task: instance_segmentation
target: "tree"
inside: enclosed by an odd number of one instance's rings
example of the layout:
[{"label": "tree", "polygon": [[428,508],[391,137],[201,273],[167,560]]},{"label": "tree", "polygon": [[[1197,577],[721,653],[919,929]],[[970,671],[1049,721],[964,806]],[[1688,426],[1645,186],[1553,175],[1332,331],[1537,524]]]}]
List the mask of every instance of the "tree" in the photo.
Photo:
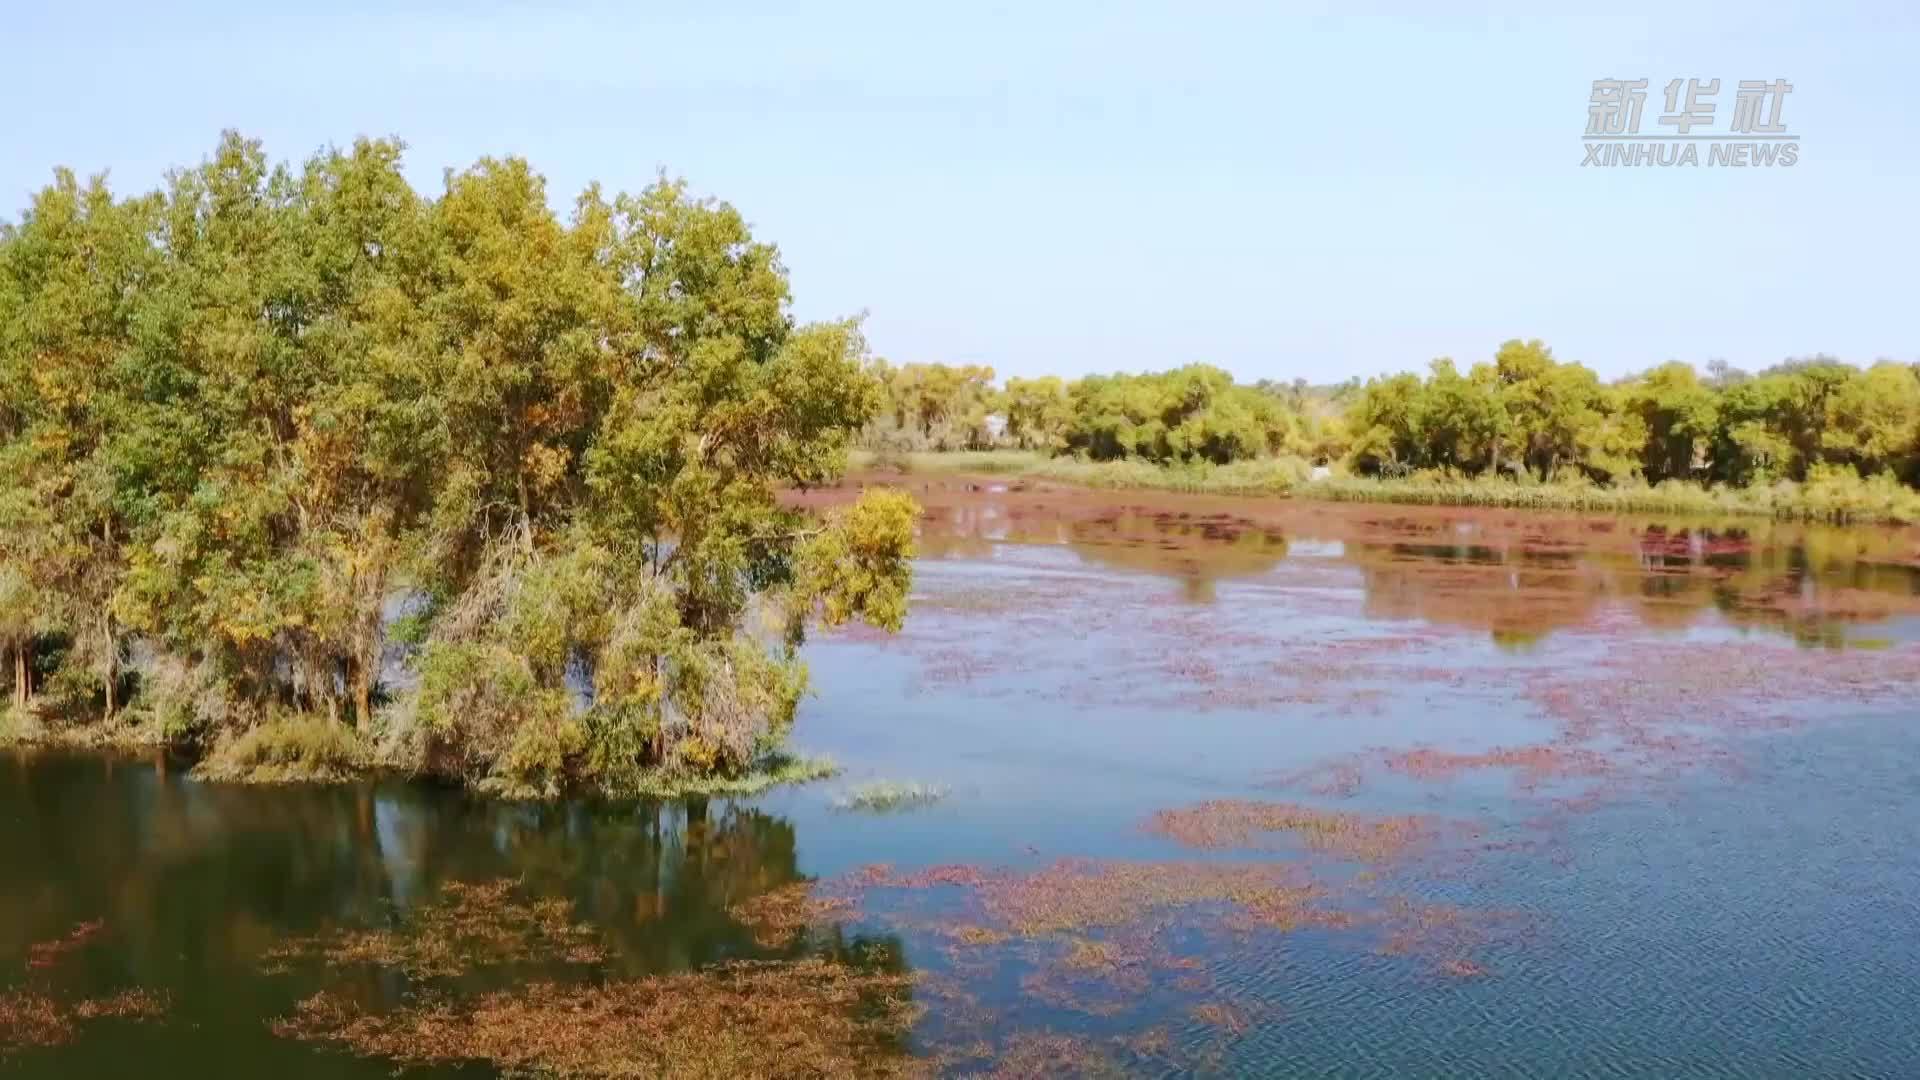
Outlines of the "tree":
[{"label": "tree", "polygon": [[[795,649],[810,623],[861,618],[894,628],[904,614],[915,507],[903,497],[879,493],[823,520],[785,507],[780,490],[828,483],[883,400],[855,322],[796,326],[777,250],[754,239],[738,212],[663,178],[636,196],[585,191],[564,223],[549,208],[544,181],[521,159],[484,159],[428,200],[405,182],[398,141],[368,140],[315,155],[297,169],[270,165],[258,144],[230,133],[201,165],[170,174],[165,191],[123,202],[64,173],[0,239],[0,376],[0,625],[24,702],[30,649],[47,633],[72,640],[113,709],[122,639],[137,634],[149,656],[141,706],[169,736],[223,744],[273,716],[372,726],[383,658],[397,628],[413,650],[420,686],[388,715],[425,763],[455,763],[472,778],[521,792],[581,781],[633,783],[648,770],[739,771],[778,741],[806,683]],[[961,395],[983,400],[991,371],[966,369]]]},{"label": "tree", "polygon": [[1651,370],[1625,387],[1624,409],[1637,416],[1646,433],[1640,464],[1649,481],[1690,477],[1703,466],[1719,420],[1718,399],[1690,365],[1673,361]]},{"label": "tree", "polygon": [[1204,461],[1219,464],[1275,453],[1286,445],[1293,429],[1289,417],[1274,398],[1253,388],[1234,385],[1231,376],[1221,369],[1197,364],[1158,374],[1090,376],[1074,384],[1069,395],[1073,417],[1066,435],[1066,448],[1099,461],[1135,457],[1159,463]]},{"label": "tree", "polygon": [[1421,464],[1476,473],[1497,466],[1510,424],[1498,395],[1498,385],[1483,377],[1471,378],[1460,375],[1450,358],[1433,360],[1430,376],[1414,400],[1409,420],[1418,435]]},{"label": "tree", "polygon": [[4,562],[0,623],[13,655],[16,703],[24,707],[31,695],[31,653],[39,637],[56,633],[68,641],[111,715],[116,711],[121,637],[111,601],[125,574],[128,524],[117,492],[111,422],[122,411],[122,366],[132,341],[132,303],[155,262],[146,240],[155,204],[151,199],[116,204],[100,177],[82,186],[70,171],[59,170],[52,185],[37,193],[22,222],[0,239],[0,374],[9,388],[0,411],[0,555]]},{"label": "tree", "polygon": [[1422,388],[1421,378],[1409,372],[1389,377],[1368,380],[1348,415],[1348,426],[1354,434],[1350,454],[1356,464],[1366,472],[1394,474],[1425,465],[1426,441],[1419,432],[1417,418]]},{"label": "tree", "polygon": [[1920,374],[1911,366],[1883,361],[1851,377],[1827,398],[1827,418],[1822,440],[1824,454],[1845,461],[1864,473],[1889,471],[1912,483],[1920,467]]},{"label": "tree", "polygon": [[1057,376],[1044,376],[1035,379],[1009,378],[1001,395],[1002,408],[1006,418],[1008,436],[1023,449],[1059,450],[1065,447],[1072,418],[1070,394],[1066,383]]},{"label": "tree", "polygon": [[1494,365],[1509,420],[1526,464],[1537,471],[1542,479],[1552,480],[1563,462],[1580,461],[1582,444],[1601,419],[1602,396],[1597,376],[1583,365],[1556,363],[1549,348],[1537,339],[1525,342],[1515,339],[1504,343],[1496,353]]}]

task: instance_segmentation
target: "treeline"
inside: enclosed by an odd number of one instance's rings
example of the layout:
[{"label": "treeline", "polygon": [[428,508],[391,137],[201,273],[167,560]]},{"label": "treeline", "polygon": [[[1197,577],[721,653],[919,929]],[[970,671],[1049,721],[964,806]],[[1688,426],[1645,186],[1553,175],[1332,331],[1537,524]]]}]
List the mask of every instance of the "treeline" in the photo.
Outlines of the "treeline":
[{"label": "treeline", "polygon": [[899,624],[908,586],[913,503],[882,493],[825,522],[782,507],[778,490],[829,482],[884,399],[854,323],[795,325],[784,267],[735,210],[663,179],[635,195],[583,191],[564,221],[551,211],[544,182],[522,159],[484,159],[427,197],[403,178],[399,142],[366,139],[294,166],[269,164],[258,144],[229,133],[204,163],[172,173],[161,190],[125,197],[63,171],[0,236],[0,639],[13,663],[12,731],[101,717],[176,742],[233,749],[241,766],[380,743],[392,758],[518,791],[551,791],[580,780],[628,788],[651,776],[738,774],[778,745],[805,684],[794,650],[810,618]]},{"label": "treeline", "polygon": [[1801,481],[1821,467],[1850,468],[1863,475],[1889,474],[1912,484],[1920,475],[1920,368],[1885,361],[1864,370],[1826,357],[1785,363],[1753,376],[1718,364],[1706,379],[1689,365],[1675,362],[1608,385],[1581,364],[1558,362],[1541,342],[1510,341],[1491,360],[1461,374],[1449,360],[1435,361],[1427,378],[1407,374],[1367,382],[1348,415],[1351,460],[1360,471],[1394,474],[1414,469],[1450,469],[1467,475],[1523,471],[1549,481],[1569,471],[1603,482],[1689,480],[1745,485],[1780,479]]},{"label": "treeline", "polygon": [[1464,372],[1450,359],[1435,360],[1429,371],[1314,388],[1302,382],[1238,385],[1222,370],[1197,364],[1159,374],[1009,380],[996,389],[992,369],[877,365],[888,403],[863,439],[874,450],[1023,448],[1104,461],[1135,459],[1160,464],[1213,463],[1290,456],[1368,476],[1396,477],[1421,472],[1615,484],[1681,480],[1743,487],[1838,470],[1920,484],[1920,366],[1884,361],[1863,369],[1825,357],[1787,362],[1753,375],[1716,363],[1705,374],[1677,361],[1610,383],[1582,364],[1558,361],[1542,342],[1514,340]]},{"label": "treeline", "polygon": [[1099,461],[1136,459],[1157,463],[1203,461],[1218,464],[1271,455],[1324,456],[1337,434],[1338,420],[1286,387],[1237,385],[1227,371],[1198,363],[1163,373],[1096,375],[1069,382],[1058,377],[1012,378],[996,388],[992,368],[915,363],[895,368],[881,361],[874,366],[888,402],[862,439],[868,448],[879,451],[992,449],[1006,447],[1076,455]]}]

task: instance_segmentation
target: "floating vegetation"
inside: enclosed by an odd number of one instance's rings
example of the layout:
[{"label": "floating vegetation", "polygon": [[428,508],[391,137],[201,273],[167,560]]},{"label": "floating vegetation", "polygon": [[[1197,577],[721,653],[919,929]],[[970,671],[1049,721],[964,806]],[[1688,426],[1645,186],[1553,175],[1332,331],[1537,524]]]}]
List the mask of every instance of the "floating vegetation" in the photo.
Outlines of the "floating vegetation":
[{"label": "floating vegetation", "polygon": [[399,925],[391,929],[340,931],[289,940],[269,950],[262,960],[268,973],[285,972],[292,962],[316,957],[333,967],[362,965],[402,970],[414,978],[453,977],[479,966],[530,963],[595,964],[605,958],[596,929],[572,921],[572,905],[564,899],[516,899],[517,882],[504,879],[478,884],[447,882],[436,900],[402,914]]},{"label": "floating vegetation", "polygon": [[1379,950],[1384,954],[1425,959],[1436,973],[1453,978],[1472,978],[1487,975],[1487,970],[1471,956],[1498,932],[1510,933],[1521,920],[1517,914],[1454,905],[1422,903],[1397,897],[1371,918],[1386,929],[1387,935]]},{"label": "floating vegetation", "polygon": [[1200,863],[1152,863],[1068,859],[1035,873],[990,879],[980,892],[986,911],[1018,933],[1028,937],[1129,924],[1159,911],[1205,904],[1233,906],[1251,922],[1276,928],[1292,928],[1310,920],[1309,903],[1318,891],[1284,866]]},{"label": "floating vegetation", "polygon": [[139,989],[130,989],[111,995],[64,1002],[47,995],[26,990],[0,991],[0,1055],[24,1049],[62,1045],[74,1040],[83,1024],[104,1019],[139,1021],[157,1020],[167,1012],[168,1002],[166,996]]},{"label": "floating vegetation", "polygon": [[1260,846],[1263,839],[1279,833],[1293,837],[1308,848],[1347,859],[1377,861],[1395,858],[1435,835],[1432,821],[1416,816],[1381,817],[1311,808],[1295,804],[1241,800],[1213,800],[1182,809],[1162,810],[1152,816],[1147,827],[1190,847],[1217,850]]},{"label": "floating vegetation", "polygon": [[834,809],[844,811],[869,811],[880,812],[905,809],[931,804],[944,798],[949,790],[943,786],[911,782],[876,781],[854,787],[835,796],[830,804]]},{"label": "floating vegetation", "polygon": [[1233,910],[1240,924],[1288,930],[1315,921],[1311,903],[1321,891],[1292,867],[1275,863],[1145,862],[1070,858],[1035,871],[991,870],[968,866],[942,866],[898,877],[881,867],[869,867],[844,880],[843,885],[856,889],[920,890],[949,885],[964,890],[966,915],[955,919],[955,925],[989,943],[999,934],[1023,938],[1076,935],[1088,930],[1127,926],[1177,909],[1208,906]]},{"label": "floating vegetation", "polygon": [[1512,769],[1528,783],[1568,777],[1595,776],[1608,772],[1612,765],[1606,756],[1590,749],[1553,744],[1498,749],[1464,753],[1425,748],[1387,754],[1382,763],[1390,770],[1424,780],[1447,781],[1469,771],[1498,768]]},{"label": "floating vegetation", "polygon": [[1130,1076],[1126,1063],[1127,1052],[1133,1048],[1125,1039],[1100,1040],[1048,1031],[1018,1032],[994,1051],[990,1067],[979,1075],[996,1080],[1042,1080],[1063,1076],[1090,1078]]},{"label": "floating vegetation", "polygon": [[30,969],[41,969],[51,967],[58,963],[63,956],[85,946],[95,939],[105,927],[104,920],[94,920],[78,924],[69,934],[62,938],[30,945],[27,952],[26,967]]},{"label": "floating vegetation", "polygon": [[[135,988],[108,995],[66,1000],[46,990],[24,987],[0,991],[0,1057],[19,1050],[62,1045],[73,1040],[83,1024],[105,1019],[140,1021],[159,1019],[167,1011],[168,1001],[165,995]],[[64,937],[28,946],[25,966],[31,977],[58,966],[65,958],[97,941],[105,927],[104,920],[81,922]]]},{"label": "floating vegetation", "polygon": [[839,772],[839,765],[831,757],[796,754],[782,751],[764,756],[739,775],[705,775],[649,770],[630,783],[609,792],[624,798],[680,799],[689,797],[748,796],[759,794],[777,786],[812,782],[830,778]]},{"label": "floating vegetation", "polygon": [[360,1054],[412,1065],[483,1062],[511,1074],[534,1073],[571,1077],[656,1077],[668,1080],[745,1077],[886,1077],[927,1075],[929,1067],[906,1052],[906,1034],[918,1016],[910,976],[810,958],[788,962],[734,962],[702,970],[589,986],[539,982],[462,1001],[434,1000],[383,1013],[366,1011],[344,996],[322,992],[299,1003],[292,1015],[273,1024],[283,1037],[335,1043]]},{"label": "floating vegetation", "polygon": [[750,928],[757,943],[768,948],[780,947],[829,922],[847,919],[855,914],[856,905],[846,897],[816,895],[813,883],[797,882],[770,891],[734,905],[728,909],[729,914]]},{"label": "floating vegetation", "polygon": [[1245,1008],[1224,1002],[1205,1002],[1189,1010],[1189,1016],[1198,1024],[1218,1029],[1232,1035],[1242,1034],[1252,1026],[1252,1017]]}]

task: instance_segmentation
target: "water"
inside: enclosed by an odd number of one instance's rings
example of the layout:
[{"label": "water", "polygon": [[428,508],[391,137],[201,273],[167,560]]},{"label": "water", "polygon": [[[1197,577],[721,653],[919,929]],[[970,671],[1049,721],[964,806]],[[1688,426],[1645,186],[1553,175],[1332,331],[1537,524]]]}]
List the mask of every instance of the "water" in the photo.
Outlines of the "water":
[{"label": "water", "polygon": [[[795,741],[843,763],[841,778],[754,798],[657,805],[510,805],[406,782],[259,790],[199,783],[169,760],[44,753],[0,758],[0,1004],[0,1072],[24,1075],[392,1075],[389,1058],[275,1029],[317,993],[384,1016],[439,1000],[458,1012],[492,992],[513,1003],[536,981],[612,988],[743,959],[818,956],[909,982],[921,1014],[866,1050],[868,1065],[952,1073],[1352,1076],[1903,1076],[1920,1053],[1920,742],[1912,725],[1920,632],[1920,539],[1908,532],[1129,496],[922,482],[928,513],[914,614],[896,639],[849,631],[808,646],[817,695],[804,708]],[[485,938],[448,973],[407,972],[455,887],[511,882],[467,914],[487,924],[555,898],[593,946],[583,959],[539,939]],[[884,814],[836,810],[836,796],[871,779],[922,781],[948,790],[940,802]],[[1328,833],[1238,831],[1208,800],[1319,810]],[[809,929],[771,932],[751,902],[806,891]],[[327,956],[372,928],[410,952],[372,963]],[[1395,819],[1418,822],[1416,842],[1369,846],[1342,839]],[[488,1075],[492,1065],[440,1062],[406,1070]]]}]

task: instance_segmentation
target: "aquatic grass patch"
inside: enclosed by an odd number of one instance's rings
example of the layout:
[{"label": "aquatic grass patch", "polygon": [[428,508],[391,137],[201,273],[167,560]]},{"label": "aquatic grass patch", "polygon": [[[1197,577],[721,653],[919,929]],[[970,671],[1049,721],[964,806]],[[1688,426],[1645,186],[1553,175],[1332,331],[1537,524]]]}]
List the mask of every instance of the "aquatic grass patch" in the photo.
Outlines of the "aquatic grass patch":
[{"label": "aquatic grass patch", "polygon": [[96,939],[105,928],[105,920],[93,920],[79,924],[63,938],[31,944],[27,950],[26,965],[28,969],[45,969],[57,965],[64,956],[85,947]]},{"label": "aquatic grass patch", "polygon": [[1654,485],[1633,482],[1610,487],[1582,479],[1548,482],[1494,476],[1466,477],[1442,471],[1415,473],[1405,477],[1330,476],[1301,485],[1295,494],[1304,499],[1343,502],[1366,502],[1614,514],[1650,514],[1696,516],[1746,516],[1843,524],[1869,523],[1920,524],[1920,494],[1886,474],[1864,478],[1845,468],[1816,468],[1805,483],[1785,481],[1747,486],[1705,486],[1685,480],[1670,480]]},{"label": "aquatic grass patch", "polygon": [[738,775],[714,775],[656,770],[644,771],[634,780],[607,787],[603,793],[616,798],[678,799],[693,796],[747,796],[759,794],[777,786],[812,782],[831,778],[840,772],[837,762],[829,756],[796,754],[782,752],[763,756]]},{"label": "aquatic grass patch", "polygon": [[856,786],[836,794],[830,802],[831,808],[841,811],[885,812],[909,809],[932,804],[946,797],[949,792],[945,786],[915,782],[876,781]]},{"label": "aquatic grass patch", "polygon": [[934,867],[900,876],[885,867],[869,867],[840,881],[840,888],[859,893],[875,889],[922,891],[946,887],[958,889],[964,902],[955,923],[1021,938],[1039,938],[1130,925],[1157,914],[1201,906],[1236,910],[1248,924],[1284,928],[1302,925],[1312,919],[1311,903],[1322,891],[1295,868],[1284,863],[1158,862],[1065,858],[1034,871],[991,869],[961,864]]},{"label": "aquatic grass patch", "polygon": [[912,975],[811,957],[781,962],[737,961],[699,970],[591,985],[537,982],[468,999],[429,999],[388,1012],[368,1011],[346,995],[323,992],[305,1000],[272,1027],[281,1037],[337,1044],[358,1054],[418,1066],[481,1062],[505,1072],[588,1078],[645,1076],[674,1080],[744,1077],[905,1077],[931,1075],[927,1063],[910,1057],[905,1037],[920,1013],[912,998]]},{"label": "aquatic grass patch", "polygon": [[259,784],[344,781],[360,774],[371,764],[368,749],[349,725],[322,717],[284,716],[270,719],[217,744],[211,754],[197,767],[196,773],[205,779]]},{"label": "aquatic grass patch", "polygon": [[606,957],[595,928],[572,920],[572,904],[564,899],[524,897],[516,881],[504,879],[478,883],[446,882],[432,901],[400,914],[393,928],[333,931],[289,939],[270,949],[262,958],[263,969],[269,974],[286,973],[294,962],[317,959],[330,967],[361,966],[399,970],[416,979],[459,976],[477,967],[516,964],[596,964]]},{"label": "aquatic grass patch", "polygon": [[1399,857],[1435,836],[1437,826],[1431,819],[1410,815],[1383,817],[1310,808],[1298,804],[1244,800],[1212,800],[1189,807],[1157,811],[1145,826],[1184,845],[1205,850],[1223,850],[1268,844],[1276,834],[1290,836],[1312,850],[1354,860],[1383,861]]},{"label": "aquatic grass patch", "polygon": [[841,896],[818,895],[812,882],[794,882],[732,905],[727,913],[749,928],[758,944],[767,948],[780,948],[831,922],[849,919],[856,914],[857,906],[851,899]]},{"label": "aquatic grass patch", "polygon": [[165,994],[134,987],[109,994],[70,998],[35,984],[69,958],[99,941],[106,925],[102,919],[78,923],[69,933],[57,939],[29,944],[24,965],[31,984],[0,990],[0,1062],[12,1053],[26,1049],[59,1046],[75,1040],[82,1027],[100,1020],[153,1021],[165,1016],[171,1003]]},{"label": "aquatic grass patch", "polygon": [[83,1026],[99,1020],[154,1021],[165,1016],[169,1008],[167,995],[141,989],[128,989],[113,994],[67,1001],[29,990],[0,991],[0,1060],[15,1051],[64,1045],[74,1040]]},{"label": "aquatic grass patch", "polygon": [[1456,752],[1427,747],[1384,754],[1381,762],[1388,770],[1422,780],[1449,781],[1471,770],[1508,769],[1515,771],[1517,781],[1528,786],[1556,779],[1605,775],[1615,764],[1604,754],[1588,748],[1556,744],[1543,744],[1472,752]]}]

